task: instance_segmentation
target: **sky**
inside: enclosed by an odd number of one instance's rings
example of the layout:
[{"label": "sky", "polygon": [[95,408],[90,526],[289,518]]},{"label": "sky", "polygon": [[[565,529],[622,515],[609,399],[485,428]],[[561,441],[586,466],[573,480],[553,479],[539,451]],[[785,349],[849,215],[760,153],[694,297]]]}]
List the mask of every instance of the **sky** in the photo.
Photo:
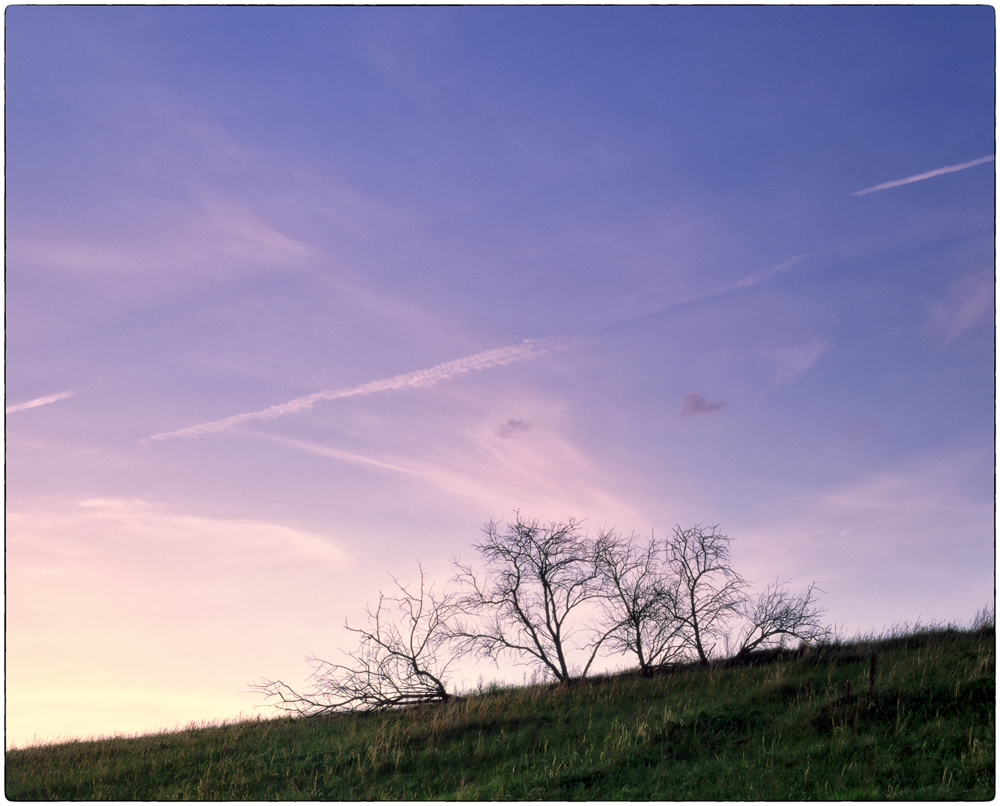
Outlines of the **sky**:
[{"label": "sky", "polygon": [[[994,10],[991,6],[766,7],[6,7],[6,745],[155,730],[266,713],[248,684],[265,676],[304,686],[309,654],[334,661],[379,591],[418,578],[418,562],[440,591],[490,520],[524,515],[665,537],[675,525],[715,524],[732,538],[733,567],[760,587],[777,579],[799,592],[815,581],[829,622],[846,636],[910,622],[967,622],[994,597]],[[472,675],[500,674],[484,662]]]}]

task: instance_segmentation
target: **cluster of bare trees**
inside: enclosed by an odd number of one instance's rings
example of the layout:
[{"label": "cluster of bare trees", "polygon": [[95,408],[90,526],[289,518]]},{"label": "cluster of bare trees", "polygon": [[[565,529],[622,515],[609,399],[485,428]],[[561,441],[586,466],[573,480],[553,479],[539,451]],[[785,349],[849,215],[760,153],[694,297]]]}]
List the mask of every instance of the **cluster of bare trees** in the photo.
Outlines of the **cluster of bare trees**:
[{"label": "cluster of bare trees", "polygon": [[831,637],[812,584],[800,595],[775,582],[756,595],[747,581],[731,567],[730,538],[713,527],[676,528],[665,540],[645,539],[604,528],[592,538],[575,519],[560,523],[523,519],[519,513],[507,526],[490,520],[475,548],[483,564],[480,570],[454,560],[453,591],[438,595],[426,585],[422,568],[419,589],[411,589],[394,579],[396,591],[368,609],[367,627],[349,629],[359,640],[343,665],[312,659],[311,690],[302,694],[279,680],[265,680],[252,685],[281,708],[306,715],[338,711],[379,711],[403,705],[447,701],[456,697],[448,689],[448,674],[456,659],[469,653],[495,661],[505,657],[541,668],[561,684],[585,677],[598,657],[631,656],[646,676],[673,664],[745,657],[754,650],[785,646],[792,641],[811,643]]}]

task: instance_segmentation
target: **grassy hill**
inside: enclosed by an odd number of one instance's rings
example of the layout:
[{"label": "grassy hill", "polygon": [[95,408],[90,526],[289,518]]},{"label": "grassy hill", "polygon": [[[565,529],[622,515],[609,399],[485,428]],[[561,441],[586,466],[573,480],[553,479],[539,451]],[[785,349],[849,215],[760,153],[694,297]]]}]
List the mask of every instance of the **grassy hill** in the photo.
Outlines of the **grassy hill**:
[{"label": "grassy hill", "polygon": [[538,686],[484,690],[447,705],[409,709],[375,716],[262,720],[130,738],[117,738],[14,749],[6,753],[6,796],[11,799],[194,799],[317,800],[493,799],[598,800],[993,799],[995,792],[995,633],[992,625],[975,630],[925,629],[877,639],[839,643],[807,651],[763,654],[750,665],[681,668],[651,679],[626,674],[564,687]]}]

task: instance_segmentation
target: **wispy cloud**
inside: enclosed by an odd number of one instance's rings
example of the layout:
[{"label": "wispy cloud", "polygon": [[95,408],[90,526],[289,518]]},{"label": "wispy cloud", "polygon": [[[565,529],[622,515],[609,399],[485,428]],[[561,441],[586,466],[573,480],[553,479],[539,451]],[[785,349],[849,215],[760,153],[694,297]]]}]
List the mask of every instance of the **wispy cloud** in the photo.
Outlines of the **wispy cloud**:
[{"label": "wispy cloud", "polygon": [[[12,238],[8,249],[10,258],[47,269],[107,277],[123,275],[166,276],[245,271],[250,264],[284,268],[303,264],[318,253],[314,248],[279,231],[258,208],[267,207],[261,200],[251,206],[230,201],[207,190],[196,189],[181,203],[169,204],[134,193],[127,218],[119,229],[90,231],[84,238],[53,228],[36,239]],[[143,234],[139,242],[130,242],[121,231]]]},{"label": "wispy cloud", "polygon": [[459,425],[445,440],[434,437],[433,451],[424,445],[416,450],[394,450],[394,455],[366,456],[318,443],[278,436],[254,430],[241,429],[239,433],[263,439],[276,444],[399,477],[436,489],[456,500],[461,500],[475,512],[504,513],[515,502],[534,513],[562,518],[569,512],[614,520],[623,518],[634,522],[639,516],[627,499],[616,494],[616,482],[587,455],[553,429],[540,427],[534,440],[505,439],[488,428],[465,428]]},{"label": "wispy cloud", "polygon": [[30,400],[27,402],[6,407],[5,413],[8,414],[41,406],[56,402],[76,395],[76,391],[68,391]]},{"label": "wispy cloud", "polygon": [[719,410],[727,405],[725,401],[715,402],[708,402],[704,396],[697,392],[692,392],[683,399],[679,412],[679,416],[683,417],[698,414],[708,413]]},{"label": "wispy cloud", "polygon": [[433,367],[374,381],[344,389],[323,391],[300,397],[262,410],[235,415],[230,417],[174,431],[154,435],[141,441],[156,441],[177,437],[191,437],[225,430],[248,422],[273,419],[310,410],[319,402],[412,388],[425,388],[467,373],[527,360],[554,352],[562,351],[589,341],[584,337],[555,337],[547,339],[527,340],[517,344],[485,351],[437,365]]},{"label": "wispy cloud", "polygon": [[940,336],[945,345],[970,329],[990,311],[994,298],[994,285],[991,277],[971,275],[962,278],[950,286],[948,298],[935,302],[931,308],[931,320],[927,328],[932,335]]},{"label": "wispy cloud", "polygon": [[258,214],[240,204],[236,204],[218,196],[207,196],[202,202],[204,213],[198,217],[198,222],[205,222],[206,241],[215,242],[217,250],[238,259],[250,259],[277,264],[289,263],[310,257],[316,254],[313,248],[278,231]]},{"label": "wispy cloud", "polygon": [[852,196],[859,196],[928,179],[941,175],[966,169],[984,163],[994,161],[996,155],[989,155],[963,163],[940,168],[902,179],[887,182],[855,192],[848,194]]},{"label": "wispy cloud", "polygon": [[328,446],[251,430],[244,430],[239,433],[270,441],[281,445],[359,465],[406,475],[421,476],[419,472],[401,465],[383,461]]},{"label": "wispy cloud", "polygon": [[775,362],[775,385],[784,385],[812,367],[827,348],[829,343],[822,341],[815,341],[806,345],[768,351],[767,357]]},{"label": "wispy cloud", "polygon": [[[957,454],[949,460],[943,460],[940,469],[927,460],[909,467],[873,474],[859,479],[851,485],[825,495],[822,503],[849,511],[878,510],[904,512],[914,517],[930,511],[970,515],[990,510],[992,506],[984,500],[976,500],[970,496],[964,476],[969,472],[962,466],[963,455]],[[982,530],[978,533],[986,540],[989,532]]]},{"label": "wispy cloud", "polygon": [[[95,562],[115,569],[128,562],[145,563],[149,561],[146,551],[157,545],[168,552],[172,546],[183,555],[197,551],[205,561],[211,554],[213,564],[226,565],[231,572],[237,572],[231,561],[234,552],[241,552],[244,557],[253,556],[253,551],[264,553],[274,562],[279,558],[341,563],[346,559],[343,551],[326,536],[282,524],[248,519],[229,519],[177,512],[162,504],[136,499],[102,498],[79,500],[70,505],[56,504],[8,512],[12,573],[43,568],[54,574],[58,569],[79,569],[81,555],[90,554]],[[67,551],[69,543],[77,547],[78,553]]]}]

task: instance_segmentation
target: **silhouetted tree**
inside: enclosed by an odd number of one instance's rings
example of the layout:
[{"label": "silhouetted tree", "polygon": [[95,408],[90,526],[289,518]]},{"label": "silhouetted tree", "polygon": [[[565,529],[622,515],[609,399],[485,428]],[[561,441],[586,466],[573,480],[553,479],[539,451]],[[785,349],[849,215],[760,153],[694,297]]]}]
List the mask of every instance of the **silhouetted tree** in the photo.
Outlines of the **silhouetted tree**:
[{"label": "silhouetted tree", "polygon": [[756,649],[782,647],[791,639],[807,642],[823,641],[831,637],[832,631],[822,620],[826,612],[817,605],[815,584],[810,584],[804,594],[797,596],[791,594],[783,585],[775,582],[755,597],[746,599],[742,604],[740,610],[742,621],[736,643],[736,657],[743,657]]},{"label": "silhouetted tree", "polygon": [[607,645],[625,654],[636,655],[641,673],[648,676],[654,668],[679,656],[684,650],[684,623],[677,618],[679,589],[677,577],[671,575],[662,557],[661,547],[652,538],[644,542],[633,534],[626,538],[612,530],[602,532],[596,540],[595,553],[603,594],[604,624],[611,628]]},{"label": "silhouetted tree", "polygon": [[[546,524],[525,520],[516,512],[516,519],[504,530],[493,520],[484,527],[484,539],[474,546],[485,563],[485,572],[478,577],[471,567],[455,561],[456,579],[464,589],[458,604],[466,617],[457,626],[455,635],[467,647],[493,660],[506,653],[520,662],[538,663],[562,683],[570,682],[578,667],[581,678],[586,675],[607,635],[580,625],[581,608],[601,596],[601,584],[593,547],[576,520]],[[570,653],[575,649],[584,653],[582,667],[571,666]],[[576,646],[571,640],[583,635],[589,635],[582,646]]]},{"label": "silhouetted tree", "polygon": [[697,525],[687,529],[676,526],[666,544],[666,563],[670,573],[676,578],[677,590],[672,617],[680,626],[684,642],[704,665],[708,663],[718,642],[728,639],[733,618],[738,615],[746,597],[747,582],[731,567],[729,551],[730,538],[718,531],[718,526],[708,527]]},{"label": "silhouetted tree", "polygon": [[304,692],[296,691],[282,681],[265,680],[251,685],[271,700],[279,708],[303,715],[316,715],[339,711],[381,711],[400,706],[447,701],[457,698],[447,690],[448,670],[456,657],[447,651],[451,633],[448,622],[454,613],[454,595],[435,596],[431,588],[425,588],[425,576],[421,567],[419,592],[413,592],[393,577],[397,593],[389,597],[380,592],[377,606],[367,608],[368,626],[364,628],[345,627],[360,638],[357,649],[345,653],[350,660],[343,665],[314,658],[308,660],[314,667],[311,689]]}]

